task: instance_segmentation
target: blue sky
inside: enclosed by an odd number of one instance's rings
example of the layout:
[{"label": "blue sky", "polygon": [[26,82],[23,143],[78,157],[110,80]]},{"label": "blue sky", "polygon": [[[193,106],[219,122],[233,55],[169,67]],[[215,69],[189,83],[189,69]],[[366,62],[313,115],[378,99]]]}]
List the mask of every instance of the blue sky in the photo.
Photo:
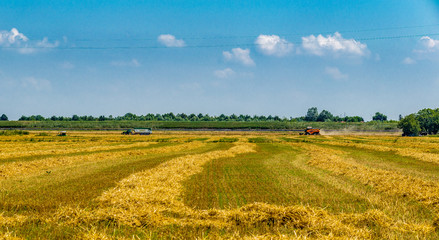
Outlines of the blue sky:
[{"label": "blue sky", "polygon": [[422,109],[439,107],[439,1],[392,0],[380,1],[317,0],[287,1],[79,1],[13,1],[0,2],[0,112],[8,115],[10,119],[17,119],[22,115],[41,114],[45,116],[60,115],[122,115],[128,112],[137,114],[174,112],[220,114],[248,114],[290,116],[295,117],[304,115],[309,107],[317,106],[319,110],[326,109],[336,115],[358,115],[370,120],[375,111],[383,112],[393,119]]}]

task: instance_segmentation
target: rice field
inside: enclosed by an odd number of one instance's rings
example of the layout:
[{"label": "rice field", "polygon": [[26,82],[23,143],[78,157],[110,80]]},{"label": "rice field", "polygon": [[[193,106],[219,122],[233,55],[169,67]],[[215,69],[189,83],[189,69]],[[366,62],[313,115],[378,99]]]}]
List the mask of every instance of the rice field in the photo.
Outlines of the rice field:
[{"label": "rice field", "polygon": [[418,137],[408,138],[396,136],[364,135],[299,136],[293,133],[253,132],[157,132],[148,136],[123,136],[118,132],[77,132],[59,138],[55,132],[34,132],[21,136],[0,136],[0,239],[439,239],[439,137]]}]

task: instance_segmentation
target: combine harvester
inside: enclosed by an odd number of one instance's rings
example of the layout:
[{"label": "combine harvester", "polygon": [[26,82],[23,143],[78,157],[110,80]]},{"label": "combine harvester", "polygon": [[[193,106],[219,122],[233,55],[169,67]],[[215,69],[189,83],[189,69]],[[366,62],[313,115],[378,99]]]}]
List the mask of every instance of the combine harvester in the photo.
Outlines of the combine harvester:
[{"label": "combine harvester", "polygon": [[305,133],[300,133],[300,135],[320,135],[320,129],[309,127],[307,127],[304,132]]},{"label": "combine harvester", "polygon": [[150,135],[152,132],[152,128],[138,128],[134,129],[129,129],[121,133],[124,135]]}]

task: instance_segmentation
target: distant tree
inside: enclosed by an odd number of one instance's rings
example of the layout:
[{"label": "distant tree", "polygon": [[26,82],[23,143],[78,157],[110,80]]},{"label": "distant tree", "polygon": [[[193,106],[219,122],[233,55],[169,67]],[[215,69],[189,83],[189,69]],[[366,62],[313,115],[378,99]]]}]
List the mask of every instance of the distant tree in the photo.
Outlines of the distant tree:
[{"label": "distant tree", "polygon": [[145,116],[145,120],[150,121],[155,120],[154,114],[149,113]]},{"label": "distant tree", "polygon": [[189,120],[192,121],[199,121],[199,120],[197,116],[198,115],[192,114],[189,115]]},{"label": "distant tree", "polygon": [[376,112],[374,116],[372,118],[373,121],[387,121],[387,116],[379,112]]},{"label": "distant tree", "polygon": [[41,115],[37,115],[36,117],[35,115],[35,120],[38,121],[43,121],[46,119]]},{"label": "distant tree", "polygon": [[0,121],[8,121],[8,117],[4,114],[2,114],[0,118]]},{"label": "distant tree", "polygon": [[75,114],[75,115],[72,116],[72,121],[79,121],[80,120],[79,116]]},{"label": "distant tree", "polygon": [[233,121],[234,121],[238,120],[238,116],[234,114],[230,115],[229,119]]},{"label": "distant tree", "polygon": [[202,121],[210,121],[213,119],[207,114],[205,115],[204,116],[201,120]]},{"label": "distant tree", "polygon": [[228,117],[224,114],[220,114],[222,115],[218,116],[218,120],[221,121],[227,121],[228,119]]},{"label": "distant tree", "polygon": [[181,117],[182,120],[187,120],[188,116],[184,113],[179,113],[181,114],[177,114],[177,116]]},{"label": "distant tree", "polygon": [[322,112],[318,115],[317,120],[317,121],[322,122],[331,121],[333,120],[333,116],[330,112],[326,110],[322,110]]},{"label": "distant tree", "polygon": [[318,116],[318,114],[319,116],[318,111],[316,107],[311,107],[313,108],[309,108],[305,117],[305,121],[317,121]]},{"label": "distant tree", "polygon": [[123,120],[134,120],[136,119],[136,115],[132,113],[127,113],[123,116]]},{"label": "distant tree", "polygon": [[57,121],[58,119],[58,117],[54,116],[53,116],[49,119],[52,121]]},{"label": "distant tree", "polygon": [[416,117],[419,122],[422,131],[428,132],[430,134],[437,134],[439,130],[439,109],[434,110],[432,109],[423,109],[419,111],[418,112],[416,116]]},{"label": "distant tree", "polygon": [[101,115],[100,117],[99,115],[98,121],[105,121],[106,119],[107,118],[103,115]]},{"label": "distant tree", "polygon": [[29,118],[23,115],[19,118],[19,121],[28,121]]},{"label": "distant tree", "polygon": [[364,119],[362,117],[358,116],[352,116],[354,117],[349,117],[348,123],[349,122],[364,122]]},{"label": "distant tree", "polygon": [[162,115],[160,114],[156,114],[155,116],[155,120],[159,121],[163,121],[164,120]]},{"label": "distant tree", "polygon": [[267,119],[267,117],[266,117],[262,115],[258,117],[259,121],[266,121]]},{"label": "distant tree", "polygon": [[418,136],[421,130],[420,124],[418,120],[417,121],[416,116],[415,114],[411,114],[401,119],[398,124],[398,128],[401,128],[403,132],[403,135],[408,136]]}]

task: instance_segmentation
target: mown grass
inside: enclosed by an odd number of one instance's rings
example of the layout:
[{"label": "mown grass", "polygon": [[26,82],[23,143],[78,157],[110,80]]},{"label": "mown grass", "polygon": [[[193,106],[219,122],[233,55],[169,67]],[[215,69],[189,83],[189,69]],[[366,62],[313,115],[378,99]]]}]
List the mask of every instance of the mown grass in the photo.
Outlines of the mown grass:
[{"label": "mown grass", "polygon": [[411,157],[399,156],[392,151],[386,152],[381,152],[358,148],[345,146],[330,146],[330,148],[342,150],[348,153],[350,158],[354,161],[363,165],[375,168],[392,171],[412,176],[423,178],[427,180],[432,180],[439,181],[439,165],[434,163],[422,161]]},{"label": "mown grass", "polygon": [[[199,152],[204,152],[223,147],[210,145],[197,150],[174,152],[163,154],[155,154],[138,157],[134,156],[117,159],[110,162],[87,163],[69,167],[56,168],[46,171],[40,175],[29,177],[20,177],[2,181],[2,194],[0,200],[0,212],[5,211],[9,214],[28,212],[36,212],[40,213],[49,212],[61,205],[77,205],[86,207],[96,202],[89,201],[100,195],[104,190],[114,186],[117,182],[133,173],[154,167],[170,159],[190,153]],[[160,146],[153,146],[158,147],[168,146],[168,144]]]},{"label": "mown grass", "polygon": [[[5,150],[17,144],[30,144],[36,150],[40,144],[47,151],[60,145],[65,140],[72,143],[83,142],[93,146],[115,146],[139,142],[155,142],[149,146],[91,151],[85,152],[85,145],[75,145],[83,152],[44,154],[5,159],[5,165],[14,162],[30,163],[56,157],[62,160],[73,156],[78,157],[78,162],[58,164],[52,168],[27,175],[14,175],[0,180],[0,240],[5,233],[28,239],[97,239],[138,238],[142,239],[247,238],[261,239],[305,237],[310,239],[339,237],[347,239],[439,239],[439,228],[433,224],[438,214],[434,206],[410,192],[406,194],[381,188],[376,180],[371,184],[358,170],[352,169],[355,173],[349,173],[350,165],[369,170],[386,171],[400,177],[414,177],[435,183],[439,182],[439,164],[396,154],[391,151],[378,151],[347,146],[329,145],[331,141],[373,144],[387,146],[391,143],[398,143],[398,148],[423,146],[422,151],[431,152],[437,142],[432,138],[411,139],[407,138],[336,136],[289,136],[282,133],[276,134],[245,133],[241,134],[208,133],[188,134],[166,134],[147,137],[88,134],[80,134],[62,139],[51,136],[2,136],[0,141],[10,144]],[[81,161],[81,156],[92,156],[107,152],[111,155],[125,151],[129,153],[117,158]],[[171,165],[175,167],[170,175],[165,178],[156,174],[150,181],[145,173],[166,172],[166,167]],[[228,151],[234,146],[240,146],[247,149],[244,154],[229,155]],[[148,188],[154,188],[155,193],[164,194],[162,199],[141,195],[151,193]],[[70,207],[78,215],[55,215]],[[296,222],[308,215],[321,216],[304,223]],[[156,225],[148,221],[155,216],[163,218],[163,223]],[[14,222],[17,215],[27,217],[25,223]],[[153,213],[144,208],[142,201],[148,206],[155,207],[157,212]],[[283,215],[293,210],[289,207],[298,209],[297,215]],[[86,212],[91,217],[101,214],[97,220],[89,221]],[[340,170],[330,163],[331,159],[336,159]],[[164,184],[170,184],[177,187],[171,191]],[[157,151],[182,146],[171,151]],[[70,219],[78,219],[75,224],[68,223]],[[256,202],[270,205],[251,205]],[[139,220],[141,224],[128,224]],[[191,144],[196,147],[185,148]]]},{"label": "mown grass", "polygon": [[[200,209],[221,208],[237,208],[253,202],[262,202],[279,205],[307,205],[322,208],[334,213],[347,212],[364,212],[369,209],[384,209],[384,206],[380,206],[383,202],[384,197],[380,197],[380,201],[370,202],[370,198],[380,194],[373,189],[347,177],[337,176],[328,171],[306,165],[309,158],[304,151],[296,147],[287,146],[283,144],[258,144],[258,152],[235,158],[213,160],[206,165],[203,172],[194,176],[185,183],[184,201],[189,206]],[[406,199],[392,197],[385,200],[389,205],[397,203],[414,213],[423,215],[421,219],[425,217],[431,218],[433,213],[421,205]]]}]

